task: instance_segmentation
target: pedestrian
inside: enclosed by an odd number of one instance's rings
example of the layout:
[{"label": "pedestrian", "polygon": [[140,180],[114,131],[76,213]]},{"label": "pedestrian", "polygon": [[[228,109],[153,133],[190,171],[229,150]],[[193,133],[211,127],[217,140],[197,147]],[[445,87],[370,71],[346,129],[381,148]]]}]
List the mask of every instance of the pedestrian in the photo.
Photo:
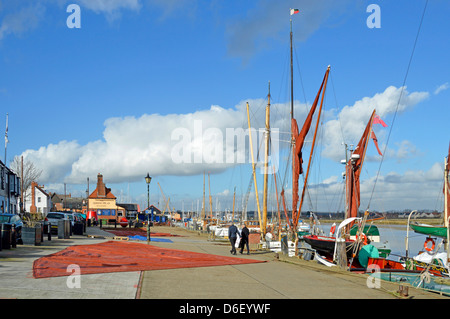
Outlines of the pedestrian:
[{"label": "pedestrian", "polygon": [[246,226],[245,223],[241,231],[240,248],[240,254],[242,254],[245,247],[246,245],[247,251],[247,255],[251,254],[250,253],[249,248],[249,230]]},{"label": "pedestrian", "polygon": [[232,249],[230,251],[231,254],[236,255],[236,248],[235,246],[238,234],[238,228],[233,224],[229,227],[228,231],[228,235],[231,245]]}]

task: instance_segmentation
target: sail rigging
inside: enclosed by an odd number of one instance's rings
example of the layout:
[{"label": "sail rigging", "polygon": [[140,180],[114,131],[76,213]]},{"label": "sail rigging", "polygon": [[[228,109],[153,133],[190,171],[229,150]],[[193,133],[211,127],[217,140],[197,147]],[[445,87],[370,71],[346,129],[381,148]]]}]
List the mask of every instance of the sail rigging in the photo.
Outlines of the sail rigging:
[{"label": "sail rigging", "polygon": [[347,192],[346,199],[347,206],[346,213],[346,218],[357,217],[358,211],[360,204],[360,175],[364,161],[369,139],[372,135],[371,134],[372,127],[375,114],[375,110],[374,110],[367,124],[364,132],[357,146],[351,155],[346,165],[346,188]]},{"label": "sail rigging", "polygon": [[[291,120],[292,124],[292,131],[295,148],[295,152],[293,156],[294,167],[293,186],[293,202],[292,211],[293,227],[295,231],[298,224],[304,197],[313,152],[317,133],[318,126],[320,122],[320,117],[323,104],[325,91],[330,70],[330,66],[327,67],[322,83],[307,117],[300,132],[298,130],[297,121],[294,119]],[[321,94],[322,92],[322,97],[318,113],[315,131],[309,159],[308,167],[300,200],[300,207],[297,208],[299,199],[298,190],[298,183],[299,175],[303,173],[303,169],[302,165],[303,161],[302,155],[302,151],[305,139],[311,127],[312,121]]]}]

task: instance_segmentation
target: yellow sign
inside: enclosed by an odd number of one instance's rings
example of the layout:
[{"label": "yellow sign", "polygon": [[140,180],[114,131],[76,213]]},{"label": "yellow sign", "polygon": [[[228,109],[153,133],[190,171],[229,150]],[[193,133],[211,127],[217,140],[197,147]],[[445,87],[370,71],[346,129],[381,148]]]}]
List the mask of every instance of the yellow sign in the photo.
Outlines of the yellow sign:
[{"label": "yellow sign", "polygon": [[108,200],[106,199],[89,199],[89,209],[116,209],[117,206],[116,205],[115,199]]}]

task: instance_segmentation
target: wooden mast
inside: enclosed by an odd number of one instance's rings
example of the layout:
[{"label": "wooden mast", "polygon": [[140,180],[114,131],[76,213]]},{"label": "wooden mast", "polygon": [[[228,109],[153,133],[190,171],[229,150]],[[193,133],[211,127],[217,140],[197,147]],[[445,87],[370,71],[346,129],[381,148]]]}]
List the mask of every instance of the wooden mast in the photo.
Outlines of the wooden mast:
[{"label": "wooden mast", "polygon": [[257,186],[256,175],[255,169],[256,171],[256,164],[254,161],[253,147],[251,130],[250,119],[249,110],[249,106],[248,102],[246,103],[247,109],[247,113],[249,132],[249,140],[251,153],[252,161],[252,170],[254,181],[256,197],[256,201],[258,213],[258,216],[260,225],[262,224],[260,207],[258,190]]},{"label": "wooden mast", "polygon": [[202,210],[201,217],[203,221],[205,218],[205,171],[203,175],[204,179],[203,177],[203,193]]},{"label": "wooden mast", "polygon": [[448,242],[450,240],[449,225],[449,207],[450,203],[449,176],[450,154],[450,143],[449,145],[449,151],[444,164],[444,225],[447,229],[447,241],[445,241],[444,248],[447,252],[447,264],[450,260],[450,249],[449,251],[450,246]]},{"label": "wooden mast", "polygon": [[236,187],[234,188],[233,201],[233,206],[232,219],[232,223],[234,220],[235,204],[235,199]]},{"label": "wooden mast", "polygon": [[209,198],[210,210],[210,214],[211,218],[213,217],[212,204],[212,200],[210,186],[210,174],[208,171],[208,176],[209,192]]},{"label": "wooden mast", "polygon": [[[292,43],[293,43],[292,21],[292,16],[290,19],[290,79],[291,89],[290,87],[291,93],[291,102],[290,100],[291,108],[291,112],[290,110],[291,118],[291,132],[293,127],[292,125],[294,117],[294,103],[293,82],[293,47]],[[295,140],[293,134],[291,133],[291,148],[292,156],[294,156],[295,150]],[[294,176],[295,172],[295,163],[293,159],[292,161],[292,188],[294,188],[295,178]],[[295,211],[295,207],[292,207],[292,218]],[[294,204],[294,198],[292,203]],[[295,229],[293,229],[293,230],[295,234]]]},{"label": "wooden mast", "polygon": [[449,208],[450,202],[449,196],[450,198],[449,181],[449,172],[450,152],[450,144],[449,146],[449,153],[447,157],[446,158],[444,166],[444,226],[447,227],[449,226]]},{"label": "wooden mast", "polygon": [[264,186],[263,209],[263,218],[261,230],[264,237],[266,233],[267,217],[267,208],[268,186],[268,163],[269,149],[270,127],[270,83],[269,81],[268,103],[266,107],[265,130],[265,150],[264,173]]},{"label": "wooden mast", "polygon": [[277,204],[278,222],[278,240],[281,241],[281,221],[280,208],[278,195],[277,184],[275,169],[274,167],[274,174],[273,172],[274,179],[275,189]]}]

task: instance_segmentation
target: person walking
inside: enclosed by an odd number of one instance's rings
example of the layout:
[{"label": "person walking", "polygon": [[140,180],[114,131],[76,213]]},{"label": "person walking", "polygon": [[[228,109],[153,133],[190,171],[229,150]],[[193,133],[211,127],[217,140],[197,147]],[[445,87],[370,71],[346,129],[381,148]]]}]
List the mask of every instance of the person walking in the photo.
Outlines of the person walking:
[{"label": "person walking", "polygon": [[247,251],[247,255],[251,254],[250,253],[249,248],[249,230],[244,223],[244,226],[241,231],[240,248],[240,254],[242,254],[245,247],[246,245]]},{"label": "person walking", "polygon": [[236,248],[235,246],[238,234],[238,228],[233,224],[229,227],[228,231],[228,235],[231,245],[232,249],[230,251],[231,254],[236,255]]}]

